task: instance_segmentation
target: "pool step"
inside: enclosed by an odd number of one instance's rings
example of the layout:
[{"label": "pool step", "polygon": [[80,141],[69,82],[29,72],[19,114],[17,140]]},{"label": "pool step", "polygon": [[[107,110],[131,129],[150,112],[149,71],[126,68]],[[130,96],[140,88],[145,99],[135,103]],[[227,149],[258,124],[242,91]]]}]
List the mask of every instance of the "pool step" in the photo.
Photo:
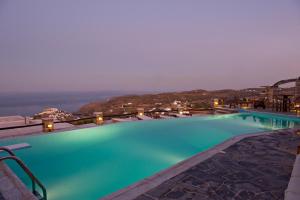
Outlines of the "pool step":
[{"label": "pool step", "polygon": [[[4,147],[8,148],[10,150],[17,150],[31,147],[31,145],[27,143],[18,143],[20,144],[16,144],[5,146]],[[3,151],[1,150],[0,150],[1,153]]]}]

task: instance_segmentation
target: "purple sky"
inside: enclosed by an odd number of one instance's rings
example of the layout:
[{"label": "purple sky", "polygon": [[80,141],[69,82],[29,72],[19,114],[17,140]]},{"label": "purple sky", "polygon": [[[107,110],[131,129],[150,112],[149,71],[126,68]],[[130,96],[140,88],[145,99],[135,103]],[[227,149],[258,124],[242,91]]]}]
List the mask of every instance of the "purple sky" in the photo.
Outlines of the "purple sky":
[{"label": "purple sky", "polygon": [[151,91],[205,89],[240,88],[260,86],[273,83],[280,79],[296,77],[300,75],[300,0],[251,0],[245,1],[235,0],[219,1],[209,0],[205,1],[193,0],[188,1],[164,0],[138,0],[134,1],[90,0],[14,0],[0,0],[0,92],[33,91],[75,91],[120,90]]}]

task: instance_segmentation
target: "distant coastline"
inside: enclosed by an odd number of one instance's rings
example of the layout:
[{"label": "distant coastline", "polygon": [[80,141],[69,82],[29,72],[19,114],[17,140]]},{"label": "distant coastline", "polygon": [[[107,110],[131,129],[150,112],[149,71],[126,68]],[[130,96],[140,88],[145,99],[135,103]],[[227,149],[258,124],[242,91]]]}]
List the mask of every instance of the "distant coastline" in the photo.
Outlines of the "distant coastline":
[{"label": "distant coastline", "polygon": [[106,100],[111,97],[123,95],[128,94],[125,92],[110,91],[106,92],[61,92],[39,93],[0,93],[0,116],[18,115],[27,116],[31,116],[37,113],[42,111],[46,107],[54,107],[69,112],[75,112],[79,110],[81,106],[91,102],[97,101]]}]

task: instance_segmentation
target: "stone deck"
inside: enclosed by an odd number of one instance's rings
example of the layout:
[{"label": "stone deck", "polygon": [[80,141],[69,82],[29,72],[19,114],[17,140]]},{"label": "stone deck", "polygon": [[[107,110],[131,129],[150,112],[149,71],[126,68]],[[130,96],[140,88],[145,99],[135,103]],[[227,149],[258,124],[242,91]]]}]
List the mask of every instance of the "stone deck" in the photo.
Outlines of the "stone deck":
[{"label": "stone deck", "polygon": [[270,135],[264,135],[247,138],[227,148],[224,152],[218,153],[212,157],[200,163],[180,174],[166,181],[160,185],[134,199],[136,200],[225,200],[229,199],[236,200],[275,200],[284,199],[284,193],[288,185],[294,163],[297,146],[300,145],[300,136],[293,131],[281,131]]}]

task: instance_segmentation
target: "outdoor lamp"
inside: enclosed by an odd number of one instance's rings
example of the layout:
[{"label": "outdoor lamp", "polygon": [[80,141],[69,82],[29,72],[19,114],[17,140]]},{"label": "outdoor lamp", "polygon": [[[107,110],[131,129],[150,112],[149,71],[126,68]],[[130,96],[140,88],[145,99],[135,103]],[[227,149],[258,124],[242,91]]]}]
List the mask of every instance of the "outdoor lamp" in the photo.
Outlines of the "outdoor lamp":
[{"label": "outdoor lamp", "polygon": [[138,108],[137,111],[139,116],[143,116],[144,114],[144,108]]},{"label": "outdoor lamp", "polygon": [[42,120],[43,132],[52,132],[54,129],[54,122],[52,118],[43,118]]},{"label": "outdoor lamp", "polygon": [[95,124],[100,125],[102,125],[104,123],[103,114],[102,112],[94,112],[94,116],[96,117],[96,121]]}]

